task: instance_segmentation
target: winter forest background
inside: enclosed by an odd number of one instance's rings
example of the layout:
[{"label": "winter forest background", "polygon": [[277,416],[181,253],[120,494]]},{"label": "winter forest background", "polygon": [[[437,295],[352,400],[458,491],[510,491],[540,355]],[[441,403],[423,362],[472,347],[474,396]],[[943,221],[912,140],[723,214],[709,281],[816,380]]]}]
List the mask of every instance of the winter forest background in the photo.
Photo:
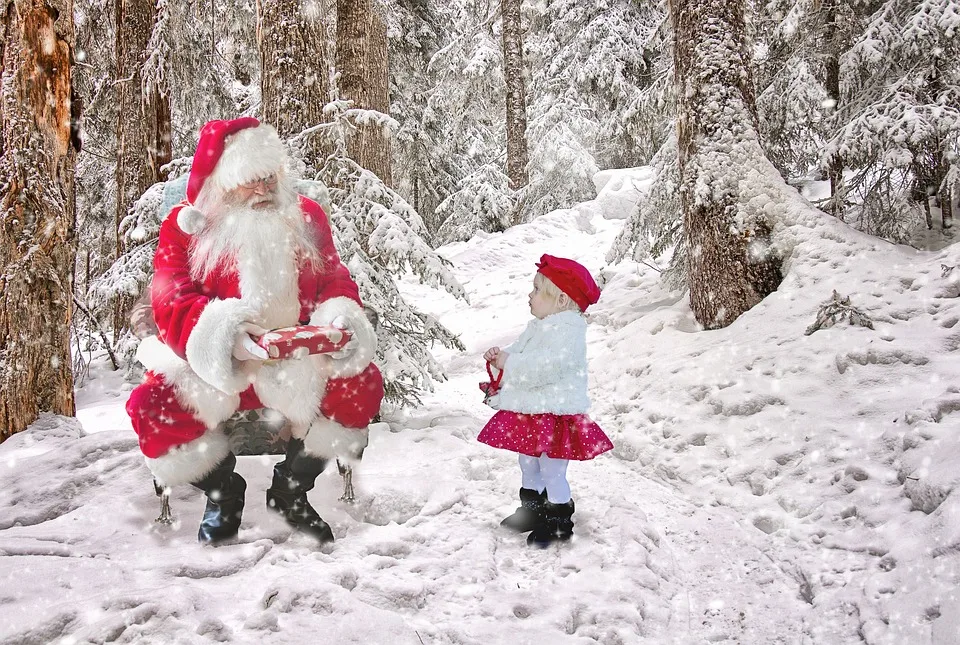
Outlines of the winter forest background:
[{"label": "winter forest background", "polygon": [[[3,0],[0,93],[0,441],[32,427],[44,438],[44,411],[71,416],[92,368],[106,363],[127,385],[141,378],[133,353],[150,323],[130,316],[149,283],[157,231],[170,206],[182,198],[199,127],[209,119],[254,116],[277,127],[292,149],[301,192],[321,202],[330,217],[338,247],[378,320],[378,361],[387,379],[387,409],[412,415],[442,381],[466,342],[429,311],[447,311],[486,294],[506,300],[492,282],[529,279],[515,251],[553,228],[568,247],[541,249],[559,255],[602,245],[596,277],[616,301],[596,315],[616,333],[642,316],[661,317],[650,333],[683,325],[655,307],[681,293],[697,331],[724,329],[773,293],[820,310],[812,329],[839,321],[871,325],[859,302],[884,297],[901,308],[881,323],[924,324],[928,334],[892,358],[873,347],[836,359],[841,375],[852,364],[930,365],[930,390],[950,371],[936,360],[956,352],[955,318],[913,299],[957,298],[935,290],[939,278],[956,288],[953,218],[960,193],[960,7],[955,0],[670,0],[666,3],[623,0],[260,0],[256,2],[149,0]],[[951,452],[930,448],[950,436],[939,422],[960,407],[953,383],[930,405],[898,417],[924,436],[898,445],[898,459],[936,475],[936,485],[904,475],[913,511],[924,511],[946,559],[956,556],[960,519],[935,514],[957,482]],[[663,433],[663,445],[717,448],[695,422],[745,413],[724,398],[750,380],[734,374],[715,392],[694,380],[727,367],[715,352],[689,372],[692,412],[670,407],[672,375],[638,408],[604,399],[602,413],[642,428],[688,424],[680,434]],[[618,436],[618,458],[696,487],[700,476],[750,488],[749,501],[710,494],[747,514],[774,474],[792,467],[801,449],[751,469],[662,458],[657,432],[636,441]],[[837,623],[866,642],[904,642],[897,615],[858,614],[834,584],[859,566],[823,561],[833,580],[798,578],[803,602],[835,602]],[[697,361],[696,342],[738,346],[737,331],[640,352],[590,370],[638,398],[670,360]],[[613,168],[638,185],[636,205],[599,227],[562,213],[597,196]],[[803,517],[804,494],[831,496],[832,486],[881,485],[872,465],[833,479],[827,467],[791,481],[797,500],[787,505]],[[862,293],[791,293],[817,284],[825,267],[864,279]],[[933,623],[960,600],[940,601],[946,575],[934,548],[930,589],[908,597],[937,596],[936,610],[910,600]],[[787,379],[830,348],[780,356],[768,372]],[[894,560],[866,528],[850,551],[875,555],[886,573]],[[859,508],[836,501],[840,521],[858,521],[874,499],[864,486]],[[838,444],[872,443],[846,418],[835,425]],[[946,252],[917,278],[912,248]],[[833,393],[809,374],[810,399],[834,409]],[[657,542],[645,519],[628,523],[635,543]],[[778,300],[771,314],[779,322],[806,317]],[[663,298],[652,305],[623,295],[628,285]],[[618,269],[635,262],[657,275],[627,279]],[[646,575],[667,579],[671,567],[646,561]],[[753,522],[764,534],[778,531],[761,512]],[[916,527],[903,520],[890,533],[898,540]],[[763,337],[760,352],[789,342]],[[881,399],[864,403],[893,418]],[[480,264],[484,249],[504,265]],[[464,289],[463,274],[487,288]],[[392,429],[378,438],[388,445],[399,440]],[[814,569],[797,554],[797,571]],[[895,592],[865,585],[880,598]],[[893,391],[908,380],[885,383]]]},{"label": "winter forest background", "polygon": [[[530,2],[267,0],[257,3],[80,0],[40,16],[9,0],[4,75],[13,78],[32,44],[66,55],[51,91],[70,112],[70,144],[64,147],[66,114],[37,122],[40,133],[60,138],[58,169],[40,164],[20,182],[62,193],[35,205],[61,233],[52,290],[71,298],[38,319],[71,322],[31,341],[38,348],[70,338],[71,359],[62,347],[53,375],[37,370],[45,407],[23,397],[0,417],[3,434],[22,427],[42,407],[69,410],[69,380],[81,383],[91,355],[106,348],[119,369],[130,370],[137,339],[127,313],[149,284],[155,233],[169,206],[180,199],[198,129],[208,119],[254,115],[277,126],[294,150],[303,190],[329,210],[341,254],[357,277],[367,306],[380,315],[380,363],[386,367],[390,403],[410,404],[442,374],[429,349],[434,342],[457,348],[457,337],[399,296],[393,275],[409,267],[426,282],[465,298],[461,287],[433,248],[483,231],[495,232],[591,197],[597,170],[652,165],[658,178],[608,253],[610,263],[629,256],[661,263],[666,282],[680,288],[689,281],[681,195],[694,195],[696,181],[724,183],[692,160],[682,178],[677,129],[709,139],[725,128],[732,142],[754,141],[787,185],[829,180],[830,193],[814,206],[871,235],[920,247],[939,244],[952,223],[951,195],[958,185],[958,9],[948,0],[817,0],[674,4],[674,12],[698,17],[684,24],[661,2],[557,0]],[[752,254],[760,247],[767,278],[746,277],[754,296],[738,307],[743,311],[778,284],[777,252],[768,245],[773,223],[747,206],[738,225]],[[30,257],[12,246],[31,247],[35,228],[14,226],[4,232],[9,264]],[[18,150],[36,148],[36,135],[25,147],[9,136],[5,148],[7,186],[17,187]],[[689,95],[691,83],[720,88],[713,99],[686,106],[677,100],[679,86]],[[42,310],[11,296],[6,331]],[[684,69],[684,45],[700,34],[720,57],[687,51],[697,69]],[[729,212],[743,197],[716,191],[711,199]],[[2,381],[12,389],[19,373],[10,360],[2,365]],[[722,284],[732,278],[714,267],[702,275]],[[18,110],[8,102],[5,118],[12,132]],[[720,38],[713,38],[710,11],[720,18]],[[6,208],[18,208],[13,189],[5,195]],[[26,354],[48,363],[42,348]],[[18,91],[7,90],[5,101],[18,101]]]}]

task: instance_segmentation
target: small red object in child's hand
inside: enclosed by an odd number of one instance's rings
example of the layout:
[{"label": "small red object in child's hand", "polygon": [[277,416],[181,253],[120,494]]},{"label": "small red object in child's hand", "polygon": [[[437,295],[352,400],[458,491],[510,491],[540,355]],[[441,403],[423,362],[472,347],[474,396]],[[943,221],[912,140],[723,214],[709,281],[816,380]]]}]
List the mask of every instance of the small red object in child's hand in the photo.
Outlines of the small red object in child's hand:
[{"label": "small red object in child's hand", "polygon": [[490,378],[490,382],[483,382],[479,384],[480,390],[488,397],[495,395],[499,391],[500,383],[503,376],[503,372],[502,369],[494,379],[491,368],[492,363],[488,360],[485,367]]},{"label": "small red object in child's hand", "polygon": [[265,349],[270,359],[300,358],[307,355],[334,352],[342,348],[351,339],[351,334],[344,330],[330,326],[314,326],[306,325],[282,328],[273,330],[256,339],[257,344]]}]

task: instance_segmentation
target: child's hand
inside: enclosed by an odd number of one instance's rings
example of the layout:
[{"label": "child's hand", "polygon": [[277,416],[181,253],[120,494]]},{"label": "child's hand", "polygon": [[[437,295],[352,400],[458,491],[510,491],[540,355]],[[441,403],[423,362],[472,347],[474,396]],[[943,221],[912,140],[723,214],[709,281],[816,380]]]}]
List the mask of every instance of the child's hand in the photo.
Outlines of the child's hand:
[{"label": "child's hand", "polygon": [[500,370],[504,370],[507,359],[509,355],[507,352],[502,351],[498,351],[493,361],[493,365]]},{"label": "child's hand", "polygon": [[500,347],[492,347],[485,352],[483,356],[484,360],[488,362],[493,362],[496,358],[500,351]]}]

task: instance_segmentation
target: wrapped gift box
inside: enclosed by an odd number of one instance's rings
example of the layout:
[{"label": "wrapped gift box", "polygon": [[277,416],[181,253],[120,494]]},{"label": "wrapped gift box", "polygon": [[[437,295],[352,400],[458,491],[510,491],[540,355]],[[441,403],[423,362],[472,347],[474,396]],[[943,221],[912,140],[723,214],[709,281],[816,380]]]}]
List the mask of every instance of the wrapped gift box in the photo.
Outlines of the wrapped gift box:
[{"label": "wrapped gift box", "polygon": [[342,348],[350,339],[351,335],[347,331],[334,327],[304,326],[296,326],[272,330],[257,339],[257,343],[266,350],[270,359],[300,358],[307,355],[334,352]]}]

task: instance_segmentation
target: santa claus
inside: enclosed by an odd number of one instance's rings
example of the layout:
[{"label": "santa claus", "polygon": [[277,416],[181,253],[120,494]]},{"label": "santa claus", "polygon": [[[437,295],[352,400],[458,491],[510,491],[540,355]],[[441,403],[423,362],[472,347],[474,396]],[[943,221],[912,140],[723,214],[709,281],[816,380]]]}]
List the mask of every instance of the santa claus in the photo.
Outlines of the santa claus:
[{"label": "santa claus", "polygon": [[[202,127],[188,182],[186,203],[175,206],[160,228],[151,295],[158,335],[142,341],[137,357],[147,369],[145,382],[133,391],[126,406],[147,464],[158,482],[168,487],[189,482],[206,493],[207,503],[199,531],[200,543],[216,543],[238,535],[247,483],[234,471],[236,460],[219,426],[238,410],[267,407],[287,418],[293,435],[284,460],[276,465],[266,503],[294,527],[326,543],[334,538],[329,526],[310,505],[306,495],[332,455],[358,454],[366,444],[368,424],[378,412],[383,396],[383,379],[372,361],[376,347],[376,334],[364,314],[357,287],[335,250],[327,217],[317,203],[296,194],[287,168],[288,154],[275,129],[252,118],[210,122]],[[272,361],[253,339],[268,330],[300,324],[337,326],[351,333],[351,340],[340,352]]]}]

